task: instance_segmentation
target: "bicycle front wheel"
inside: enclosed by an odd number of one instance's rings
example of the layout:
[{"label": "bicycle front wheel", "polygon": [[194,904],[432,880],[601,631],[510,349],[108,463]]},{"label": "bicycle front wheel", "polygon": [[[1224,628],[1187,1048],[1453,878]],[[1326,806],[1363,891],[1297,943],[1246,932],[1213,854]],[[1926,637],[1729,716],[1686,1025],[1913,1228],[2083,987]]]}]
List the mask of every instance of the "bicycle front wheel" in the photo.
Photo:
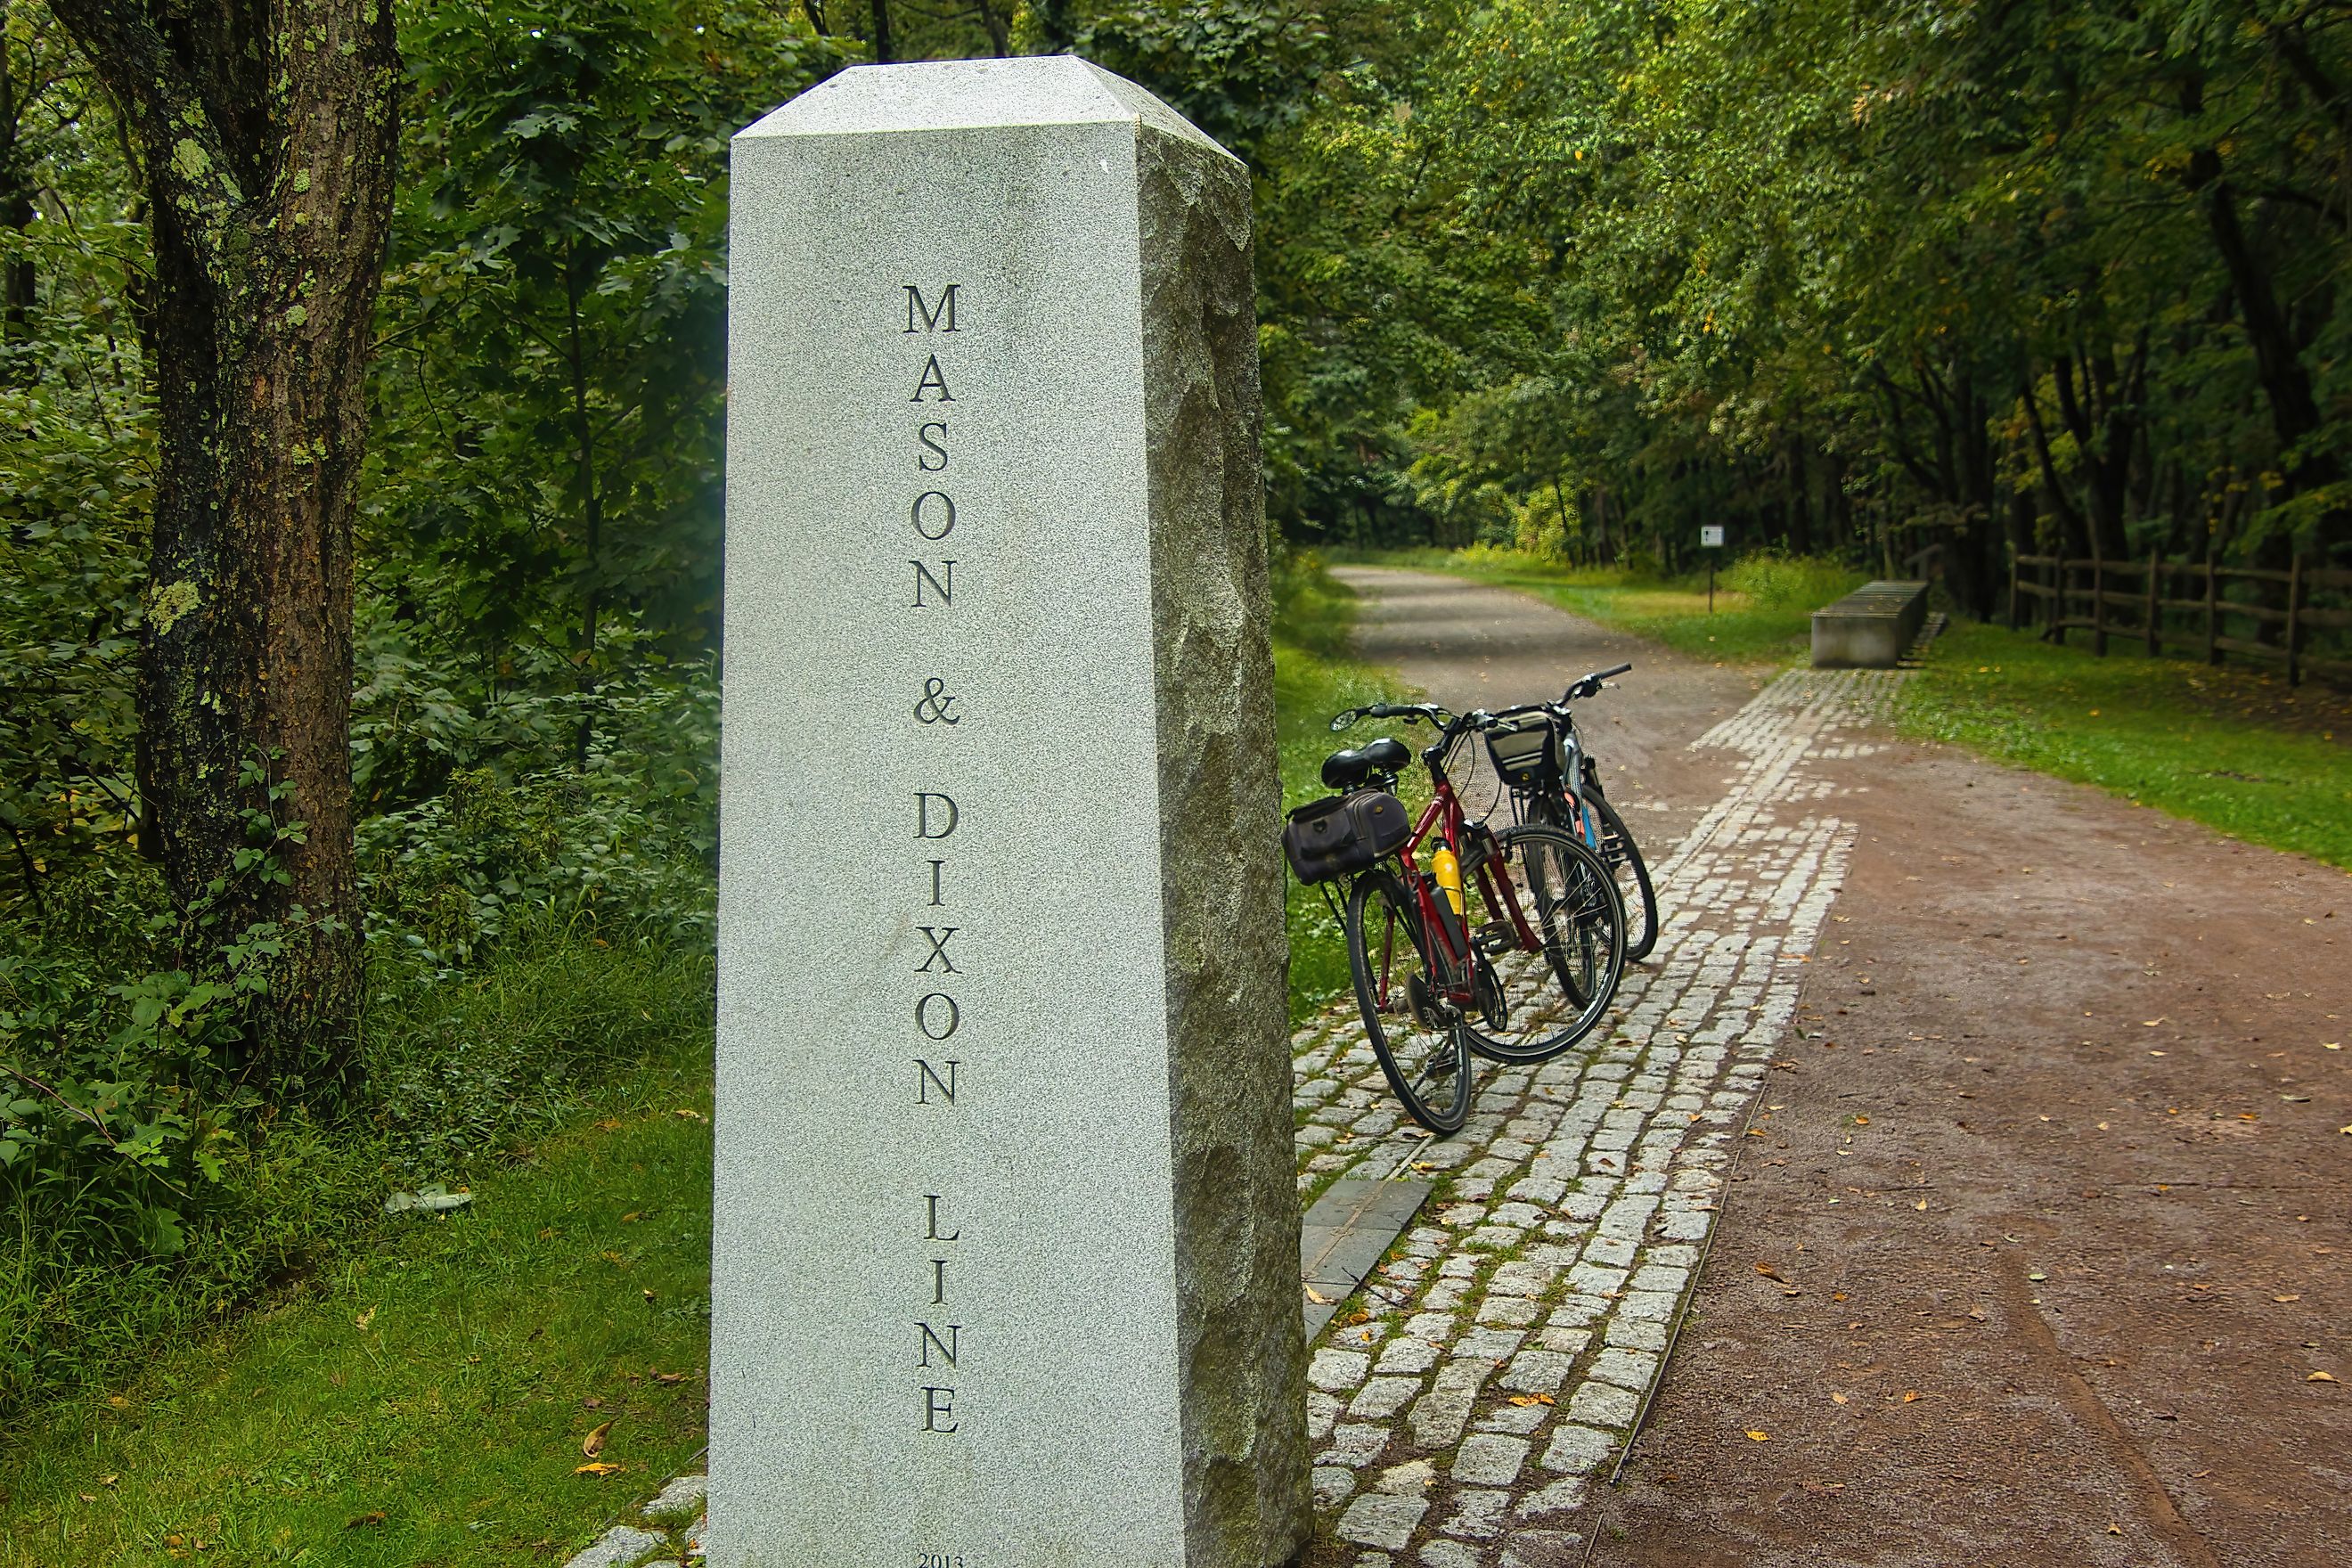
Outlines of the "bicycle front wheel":
[{"label": "bicycle front wheel", "polygon": [[1471,1060],[1465,1023],[1459,1007],[1447,1000],[1447,988],[1428,961],[1430,945],[1413,894],[1391,870],[1375,869],[1359,877],[1352,889],[1347,912],[1347,946],[1360,1008],[1373,1051],[1391,1088],[1412,1119],[1436,1133],[1450,1133],[1464,1125],[1471,1098]]},{"label": "bicycle front wheel", "polygon": [[1505,1062],[1543,1061],[1569,1048],[1600,1025],[1614,995],[1626,957],[1627,916],[1617,885],[1601,858],[1566,830],[1529,824],[1479,837],[1465,864],[1464,880],[1473,942],[1485,971],[1469,1016],[1468,1045],[1474,1052]]},{"label": "bicycle front wheel", "polygon": [[1628,925],[1626,961],[1635,963],[1646,958],[1654,947],[1660,929],[1655,894],[1648,868],[1629,828],[1597,787],[1584,795],[1589,806],[1596,812],[1601,831],[1601,856],[1609,867],[1624,903]]}]

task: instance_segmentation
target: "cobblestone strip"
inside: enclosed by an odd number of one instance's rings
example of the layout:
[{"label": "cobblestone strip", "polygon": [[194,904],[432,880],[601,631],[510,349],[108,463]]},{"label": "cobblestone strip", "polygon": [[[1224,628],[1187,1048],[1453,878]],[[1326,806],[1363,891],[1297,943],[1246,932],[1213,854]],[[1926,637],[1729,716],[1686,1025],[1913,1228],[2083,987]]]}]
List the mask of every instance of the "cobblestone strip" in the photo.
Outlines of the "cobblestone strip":
[{"label": "cobblestone strip", "polygon": [[1574,1544],[1591,1476],[1613,1458],[1655,1373],[1715,1215],[1724,1168],[1793,1013],[1802,968],[1843,878],[1853,828],[1818,806],[1838,792],[1815,763],[1871,750],[1864,732],[1895,693],[1902,673],[1790,671],[1693,745],[1739,753],[1734,784],[1672,853],[1654,862],[1664,929],[1650,962],[1627,968],[1610,1038],[1536,1068],[1492,1069],[1460,1134],[1433,1142],[1402,1119],[1351,1006],[1332,1012],[1293,1037],[1300,1191],[1309,1196],[1331,1180],[1414,1172],[1440,1178],[1432,1205],[1313,1348],[1308,1406],[1318,1500],[1360,1568],[1536,1568]]}]

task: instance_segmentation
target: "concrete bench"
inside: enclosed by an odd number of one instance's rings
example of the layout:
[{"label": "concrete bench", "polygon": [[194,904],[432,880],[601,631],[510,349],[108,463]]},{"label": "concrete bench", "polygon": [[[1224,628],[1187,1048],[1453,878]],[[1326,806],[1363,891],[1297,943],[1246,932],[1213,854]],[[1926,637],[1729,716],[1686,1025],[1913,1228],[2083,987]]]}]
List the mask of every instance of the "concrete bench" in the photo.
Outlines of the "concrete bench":
[{"label": "concrete bench", "polygon": [[1894,668],[1920,630],[1927,612],[1927,583],[1876,580],[1811,615],[1811,664],[1818,668]]}]

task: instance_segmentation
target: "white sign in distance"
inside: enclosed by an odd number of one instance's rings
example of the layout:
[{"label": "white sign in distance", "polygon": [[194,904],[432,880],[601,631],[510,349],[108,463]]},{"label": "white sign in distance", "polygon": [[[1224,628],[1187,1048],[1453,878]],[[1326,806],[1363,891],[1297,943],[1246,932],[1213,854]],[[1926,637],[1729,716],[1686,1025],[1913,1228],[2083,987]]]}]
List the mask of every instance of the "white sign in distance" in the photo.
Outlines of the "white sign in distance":
[{"label": "white sign in distance", "polygon": [[1701,537],[1700,543],[1703,548],[1719,548],[1723,546],[1725,538],[1725,528],[1721,525],[1702,525],[1700,530]]}]

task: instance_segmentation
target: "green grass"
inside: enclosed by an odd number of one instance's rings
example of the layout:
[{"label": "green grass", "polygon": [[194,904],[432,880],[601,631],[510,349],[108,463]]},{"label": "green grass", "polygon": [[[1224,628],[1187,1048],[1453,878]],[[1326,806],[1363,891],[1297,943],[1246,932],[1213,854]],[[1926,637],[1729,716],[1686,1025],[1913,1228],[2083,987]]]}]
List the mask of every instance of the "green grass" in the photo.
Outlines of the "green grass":
[{"label": "green grass", "polygon": [[1732,563],[1720,574],[1710,614],[1705,571],[1669,581],[1639,578],[1620,570],[1553,565],[1514,552],[1475,547],[1460,551],[1422,550],[1379,552],[1346,557],[1374,564],[1419,567],[1535,595],[1558,607],[1655,641],[1692,657],[1736,664],[1785,664],[1804,657],[1809,642],[1811,612],[1867,581],[1867,575],[1826,562],[1758,556]]},{"label": "green grass", "polygon": [[[1328,728],[1330,715],[1347,707],[1416,696],[1393,674],[1349,658],[1347,648],[1356,616],[1355,595],[1308,561],[1287,574],[1277,620],[1275,651],[1276,702],[1285,810],[1328,794],[1318,779],[1322,759],[1347,742]],[[1308,1016],[1350,987],[1343,934],[1320,892],[1290,880],[1287,885],[1286,923],[1291,951],[1289,1001],[1294,1022]]]},{"label": "green grass", "polygon": [[[476,1183],[474,1207],[446,1218],[392,1224],[380,1243],[232,1330],[167,1354],[126,1391],[58,1408],[16,1441],[0,1477],[0,1565],[318,1563],[361,1568],[558,1560],[693,1459],[704,1438],[708,1329],[710,1142],[707,1037],[612,1087],[604,1118],[543,1142],[524,1166]],[[625,1468],[602,1479],[577,1474],[584,1436],[605,1420],[614,1423],[601,1459]]]},{"label": "green grass", "polygon": [[1899,712],[1908,732],[1965,745],[1994,759],[2095,785],[2238,837],[2352,869],[2352,702],[2309,687],[2292,693],[2277,677],[2118,652],[2098,659],[2084,648],[2051,647],[2030,634],[1965,623],[1938,638],[1921,674],[1909,684]]}]

